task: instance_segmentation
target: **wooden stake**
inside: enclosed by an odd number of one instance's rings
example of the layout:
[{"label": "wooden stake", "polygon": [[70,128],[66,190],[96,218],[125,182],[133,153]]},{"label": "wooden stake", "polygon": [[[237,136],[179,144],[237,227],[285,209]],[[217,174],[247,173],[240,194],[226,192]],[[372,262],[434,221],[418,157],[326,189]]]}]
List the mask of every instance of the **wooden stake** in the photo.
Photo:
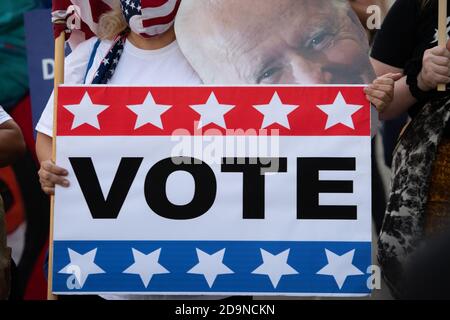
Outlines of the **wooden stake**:
[{"label": "wooden stake", "polygon": [[[438,32],[438,45],[444,47],[446,47],[448,39],[447,28],[447,0],[439,0],[439,22],[438,27],[439,25]],[[444,84],[439,84],[437,90],[441,92],[447,91],[446,90],[446,85]]]},{"label": "wooden stake", "polygon": [[[55,39],[55,52],[54,75],[54,102],[53,125],[52,154],[52,161],[56,162],[56,143],[57,121],[58,90],[58,86],[64,83],[64,71],[65,49],[65,32],[62,32],[59,37]],[[57,300],[57,297],[53,293],[53,245],[54,211],[54,196],[52,196],[50,200],[50,223],[49,246],[48,276],[47,300]]]}]

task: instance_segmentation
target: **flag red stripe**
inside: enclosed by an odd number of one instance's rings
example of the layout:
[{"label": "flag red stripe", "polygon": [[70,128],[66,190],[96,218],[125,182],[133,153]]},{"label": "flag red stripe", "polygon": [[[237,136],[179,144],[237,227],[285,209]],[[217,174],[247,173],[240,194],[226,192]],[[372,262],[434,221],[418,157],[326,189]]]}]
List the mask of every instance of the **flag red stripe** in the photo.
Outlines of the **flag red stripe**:
[{"label": "flag red stripe", "polygon": [[[162,6],[169,2],[169,0],[141,0],[141,7],[144,8],[157,8]],[[179,3],[181,2],[178,0],[178,4]]]},{"label": "flag red stripe", "polygon": [[143,25],[144,27],[148,27],[157,25],[161,25],[170,23],[174,21],[179,7],[180,5],[180,1],[178,1],[173,11],[168,15],[163,17],[159,17],[151,19],[147,19],[143,21]]}]

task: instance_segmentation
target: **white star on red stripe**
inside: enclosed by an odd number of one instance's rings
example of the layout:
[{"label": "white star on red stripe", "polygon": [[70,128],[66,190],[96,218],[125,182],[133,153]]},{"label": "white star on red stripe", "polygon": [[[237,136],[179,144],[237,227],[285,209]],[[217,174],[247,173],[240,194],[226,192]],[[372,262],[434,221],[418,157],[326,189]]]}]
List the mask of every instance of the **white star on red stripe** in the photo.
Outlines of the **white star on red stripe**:
[{"label": "white star on red stripe", "polygon": [[191,108],[201,115],[201,118],[199,122],[199,129],[207,126],[213,124],[226,129],[226,125],[224,117],[230,111],[235,108],[235,105],[230,105],[220,104],[215,96],[214,92],[212,92],[206,104],[198,105],[191,105]]},{"label": "white star on red stripe", "polygon": [[74,118],[71,129],[73,130],[79,127],[84,124],[87,124],[95,128],[100,130],[100,126],[98,118],[99,114],[100,114],[110,107],[107,105],[98,105],[93,103],[88,93],[86,92],[83,97],[80,103],[75,105],[64,105],[65,110],[66,109],[74,115]]},{"label": "white star on red stripe", "polygon": [[136,105],[127,105],[128,108],[137,115],[137,119],[135,125],[135,130],[146,125],[146,124],[150,124],[155,126],[163,130],[163,124],[161,118],[162,115],[169,110],[173,106],[169,105],[161,105],[156,103],[151,93],[149,92],[146,98],[142,104]]},{"label": "white star on red stripe", "polygon": [[261,128],[266,128],[274,124],[278,124],[290,130],[290,126],[288,116],[300,106],[296,105],[291,105],[283,104],[277,92],[276,91],[269,104],[265,105],[255,105],[255,107],[258,111],[264,115],[264,120]]},{"label": "white star on red stripe", "polygon": [[322,112],[326,113],[328,117],[325,129],[326,130],[340,124],[344,125],[352,129],[355,129],[354,123],[352,117],[358,111],[364,107],[361,105],[357,105],[347,104],[341,92],[339,92],[333,104],[327,105],[318,105],[318,107]]}]

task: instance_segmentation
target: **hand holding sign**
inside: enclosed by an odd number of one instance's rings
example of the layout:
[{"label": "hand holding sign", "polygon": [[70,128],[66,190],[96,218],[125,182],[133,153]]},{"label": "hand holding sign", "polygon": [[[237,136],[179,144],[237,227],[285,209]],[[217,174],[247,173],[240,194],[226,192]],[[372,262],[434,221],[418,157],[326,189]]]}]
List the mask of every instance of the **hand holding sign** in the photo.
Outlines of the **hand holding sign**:
[{"label": "hand holding sign", "polygon": [[68,180],[64,178],[67,177],[68,171],[55,165],[52,160],[48,160],[41,163],[41,168],[38,172],[42,190],[48,195],[54,195],[55,185],[59,185],[67,188],[70,184]]},{"label": "hand holding sign", "polygon": [[404,76],[400,73],[389,73],[378,78],[370,85],[365,89],[366,97],[375,107],[380,114],[382,114],[388,109],[394,98],[395,82],[399,80]]},{"label": "hand holding sign", "polygon": [[427,92],[433,90],[441,85],[439,84],[444,84],[444,92],[445,90],[445,85],[450,83],[450,41],[448,41],[444,47],[439,46],[426,50],[423,59],[423,66],[421,71],[418,77],[418,85],[421,90]]}]

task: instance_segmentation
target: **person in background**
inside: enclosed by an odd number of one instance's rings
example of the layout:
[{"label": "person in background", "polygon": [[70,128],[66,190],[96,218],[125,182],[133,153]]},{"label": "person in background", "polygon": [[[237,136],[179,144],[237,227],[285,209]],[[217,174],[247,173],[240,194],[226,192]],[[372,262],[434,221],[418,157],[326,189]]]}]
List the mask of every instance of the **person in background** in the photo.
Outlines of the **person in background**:
[{"label": "person in background", "polygon": [[[11,164],[25,151],[25,144],[20,129],[4,110],[0,105],[0,168]],[[0,300],[7,299],[10,293],[11,273],[12,260],[11,259],[11,250],[7,248],[6,239],[6,231],[3,201],[0,195]]]},{"label": "person in background", "polygon": [[[375,25],[369,25],[376,22],[380,24],[385,17],[391,2],[391,0],[348,0],[352,8],[356,13],[361,23],[365,29],[369,40],[369,44],[371,45],[378,30]],[[385,212],[385,205],[386,201],[385,196],[378,192],[373,199],[373,206],[372,215],[376,232],[378,234],[381,230]],[[388,156],[392,153],[388,147],[393,144],[399,132],[391,134],[393,123],[384,121],[380,130],[383,141],[384,153],[386,160],[385,162],[389,162]],[[373,190],[384,190],[385,189],[376,160],[378,156],[378,152],[375,140],[372,141],[372,166],[374,169],[372,175]],[[373,10],[372,6],[377,6],[378,10]],[[393,84],[391,80],[386,79],[388,83]],[[381,21],[376,21],[372,19],[378,19]],[[395,124],[393,128],[397,128]]]},{"label": "person in background", "polygon": [[0,93],[0,104],[7,110],[14,107],[28,93],[28,76],[27,61],[25,45],[24,13],[41,6],[40,0],[2,0],[0,3]]},{"label": "person in background", "polygon": [[[404,114],[392,120],[386,120],[382,122],[382,126],[380,131],[382,140],[384,159],[384,164],[391,169],[392,163],[392,155],[397,141],[401,131],[407,122],[408,118],[408,114]],[[384,19],[390,7],[395,0],[348,0],[357,14],[361,22],[366,29],[370,42],[372,45],[378,29],[369,29],[369,21],[372,17],[369,15],[368,10],[372,15],[373,12],[370,7],[374,5],[378,6],[381,20],[380,23]],[[383,214],[375,217],[374,216],[377,232],[380,233],[382,221],[384,217],[384,211]],[[375,152],[376,148],[374,148]]]},{"label": "person in background", "polygon": [[[450,134],[450,104],[448,90],[440,93],[436,89],[439,84],[450,84],[450,40],[445,47],[438,46],[437,38],[438,8],[438,0],[397,0],[388,14],[381,29],[376,36],[372,52],[372,63],[378,76],[388,73],[401,73],[405,75],[396,81],[394,94],[390,102],[383,107],[382,118],[390,120],[408,111],[412,120],[402,136],[395,152],[393,165],[392,188],[385,219],[379,241],[378,258],[383,270],[383,274],[394,296],[400,298],[407,296],[407,280],[403,275],[413,253],[423,244],[424,240],[444,230],[448,231],[450,224]],[[382,85],[375,83],[365,91],[372,96],[377,91],[375,95],[382,99],[384,94]]]},{"label": "person in background", "polygon": [[[38,178],[36,174],[37,163],[33,145],[34,136],[30,124],[32,120],[32,109],[30,105],[26,45],[25,14],[44,7],[50,8],[52,0],[0,0],[0,104],[13,118],[22,131],[27,145],[27,150],[24,156],[13,165],[0,170],[0,193],[3,197],[5,213],[7,217],[7,223],[8,237],[14,260],[17,265],[17,269],[13,264],[13,289],[10,296],[10,300],[33,299],[40,299],[45,297],[46,290],[42,284],[43,277],[37,263],[46,244],[48,236],[49,204],[48,198],[41,192]],[[45,33],[43,29],[35,31]],[[45,35],[51,38],[51,33]]]}]

